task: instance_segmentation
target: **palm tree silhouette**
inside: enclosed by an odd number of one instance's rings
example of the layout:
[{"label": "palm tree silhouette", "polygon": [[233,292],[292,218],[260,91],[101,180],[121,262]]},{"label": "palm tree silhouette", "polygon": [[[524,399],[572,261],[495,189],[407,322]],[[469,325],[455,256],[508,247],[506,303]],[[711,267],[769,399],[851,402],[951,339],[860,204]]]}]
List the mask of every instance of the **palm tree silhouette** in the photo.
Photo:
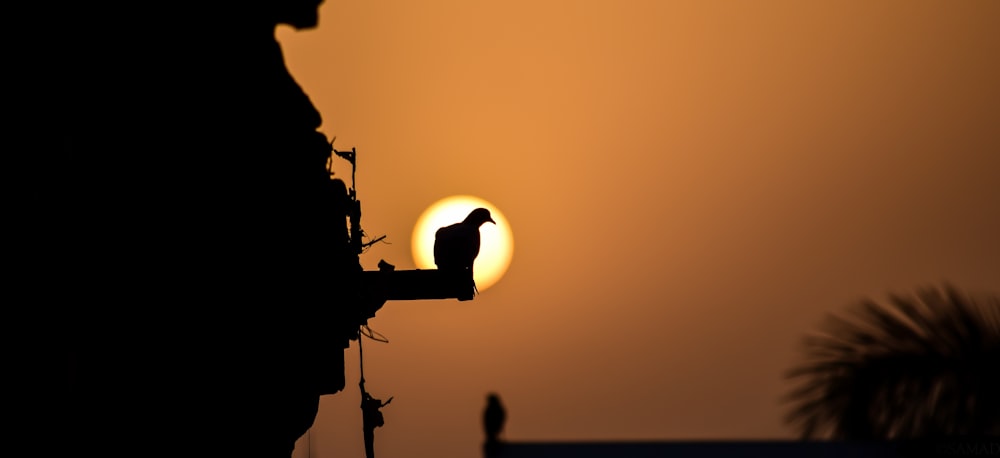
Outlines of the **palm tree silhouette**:
[{"label": "palm tree silhouette", "polygon": [[803,439],[902,440],[955,437],[999,436],[1000,429],[1000,297],[989,296],[977,301],[946,285],[941,288],[927,288],[910,297],[890,295],[887,304],[864,299],[841,316],[829,316],[815,334],[804,339],[804,360],[787,372],[786,377],[796,384],[784,400],[792,405],[785,421],[797,429]]}]

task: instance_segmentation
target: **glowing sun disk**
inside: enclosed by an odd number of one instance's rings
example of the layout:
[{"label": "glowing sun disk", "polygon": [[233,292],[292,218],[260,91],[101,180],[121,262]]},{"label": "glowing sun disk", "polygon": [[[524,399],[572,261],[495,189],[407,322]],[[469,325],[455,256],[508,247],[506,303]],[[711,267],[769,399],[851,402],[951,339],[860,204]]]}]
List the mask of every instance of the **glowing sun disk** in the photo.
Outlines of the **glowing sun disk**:
[{"label": "glowing sun disk", "polygon": [[511,262],[513,250],[513,237],[509,223],[502,213],[491,203],[473,196],[451,196],[438,201],[426,209],[418,219],[412,235],[412,251],[416,266],[421,269],[435,269],[433,250],[435,232],[442,227],[460,222],[474,209],[480,207],[489,209],[496,224],[486,223],[480,227],[481,247],[473,268],[477,288],[481,292],[493,285],[504,275]]}]

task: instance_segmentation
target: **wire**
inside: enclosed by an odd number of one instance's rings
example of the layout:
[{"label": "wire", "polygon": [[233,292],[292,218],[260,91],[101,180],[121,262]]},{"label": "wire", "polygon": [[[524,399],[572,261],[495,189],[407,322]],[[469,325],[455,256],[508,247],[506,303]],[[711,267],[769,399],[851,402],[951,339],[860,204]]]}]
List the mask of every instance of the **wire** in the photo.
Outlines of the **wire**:
[{"label": "wire", "polygon": [[[388,339],[380,333],[371,329],[369,325],[365,324],[361,326],[359,332],[360,334],[373,340],[384,343],[389,343]],[[360,338],[359,340],[359,346],[360,344]]]},{"label": "wire", "polygon": [[[387,235],[383,235],[367,242],[363,242],[361,245],[362,249],[362,253],[366,253],[373,245],[380,242],[386,244],[392,244],[385,241]],[[367,235],[362,230],[362,236],[367,238]]]},{"label": "wire", "polygon": [[362,336],[367,337],[377,342],[388,343],[388,339],[383,335],[371,329],[369,325],[365,324],[359,327],[358,336],[359,363],[360,371],[360,381],[362,385],[362,391],[364,391],[363,385],[365,381],[364,375],[363,356]]}]

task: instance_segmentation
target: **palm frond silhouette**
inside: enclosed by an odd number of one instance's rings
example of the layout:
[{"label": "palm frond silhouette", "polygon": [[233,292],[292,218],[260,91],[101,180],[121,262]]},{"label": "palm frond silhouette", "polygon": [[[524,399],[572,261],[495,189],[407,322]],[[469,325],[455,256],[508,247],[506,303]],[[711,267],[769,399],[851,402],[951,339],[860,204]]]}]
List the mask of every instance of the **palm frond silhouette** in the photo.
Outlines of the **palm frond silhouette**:
[{"label": "palm frond silhouette", "polygon": [[795,384],[784,400],[791,405],[786,419],[804,439],[903,440],[965,436],[996,436],[1000,435],[1000,314],[1000,298],[992,295],[976,301],[947,285],[941,288],[926,288],[911,296],[890,295],[886,304],[864,299],[839,316],[831,315],[819,328],[817,333],[807,336],[803,343],[804,360],[787,372],[786,377]]}]

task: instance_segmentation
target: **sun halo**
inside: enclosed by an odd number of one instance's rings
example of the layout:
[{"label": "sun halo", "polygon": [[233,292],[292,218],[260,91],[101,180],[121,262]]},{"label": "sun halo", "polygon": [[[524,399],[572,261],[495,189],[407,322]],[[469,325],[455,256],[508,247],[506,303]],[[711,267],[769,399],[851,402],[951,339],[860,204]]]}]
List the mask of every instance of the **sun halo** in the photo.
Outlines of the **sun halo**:
[{"label": "sun halo", "polygon": [[481,292],[493,285],[503,277],[511,262],[513,250],[513,238],[509,223],[502,213],[492,204],[480,198],[466,195],[459,195],[441,199],[427,208],[418,219],[413,231],[412,242],[412,251],[415,264],[419,269],[435,269],[433,250],[435,233],[439,228],[462,221],[473,209],[481,207],[490,210],[492,218],[497,224],[486,223],[480,227],[481,245],[479,254],[475,261],[473,271],[477,289]]}]

